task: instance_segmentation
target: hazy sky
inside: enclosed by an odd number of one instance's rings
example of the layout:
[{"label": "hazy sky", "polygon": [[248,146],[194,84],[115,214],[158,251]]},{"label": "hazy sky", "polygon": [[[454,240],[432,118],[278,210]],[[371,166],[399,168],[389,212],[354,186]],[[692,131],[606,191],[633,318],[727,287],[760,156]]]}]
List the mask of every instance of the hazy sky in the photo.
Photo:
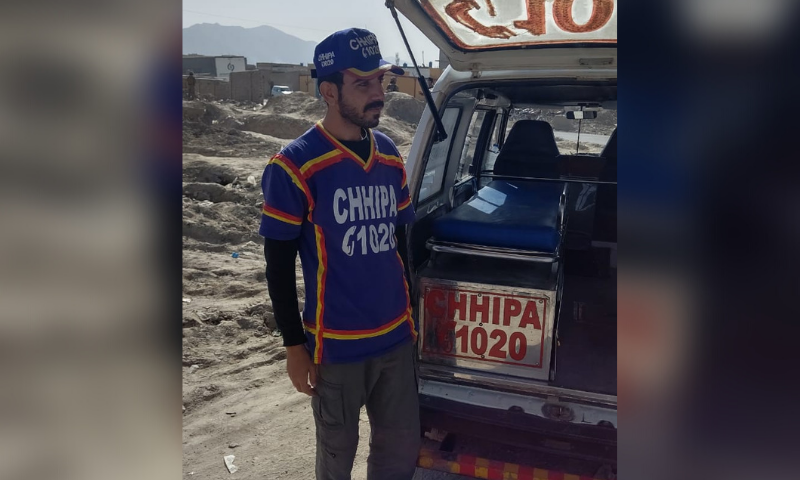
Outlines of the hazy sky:
[{"label": "hazy sky", "polygon": [[[382,56],[392,61],[397,51],[402,62],[411,62],[393,18],[382,0],[183,0],[183,28],[200,23],[218,23],[222,25],[236,25],[244,27],[271,26],[302,39],[318,42],[335,31],[351,27],[367,28],[377,35]],[[438,66],[439,50],[422,33],[399,13],[400,20],[417,61],[424,64],[433,61],[433,67]]]}]

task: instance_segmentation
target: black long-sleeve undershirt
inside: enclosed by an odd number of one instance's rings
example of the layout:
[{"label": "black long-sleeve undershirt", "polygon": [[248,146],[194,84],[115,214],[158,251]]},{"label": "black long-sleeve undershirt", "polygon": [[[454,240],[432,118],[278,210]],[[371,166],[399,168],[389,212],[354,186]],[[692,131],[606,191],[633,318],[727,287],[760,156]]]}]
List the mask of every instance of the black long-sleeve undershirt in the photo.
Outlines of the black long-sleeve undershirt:
[{"label": "black long-sleeve undershirt", "polygon": [[[266,276],[269,295],[272,303],[275,320],[282,333],[285,347],[303,344],[307,341],[302,324],[297,293],[295,266],[299,245],[299,239],[287,240],[277,240],[266,238],[264,249],[266,264]],[[405,226],[398,226],[396,230],[397,248],[403,262],[406,267],[404,273],[410,289],[411,285],[409,276],[407,247]]]},{"label": "black long-sleeve undershirt", "polygon": [[304,332],[300,315],[297,292],[295,267],[298,250],[299,240],[277,240],[265,238],[264,252],[266,263],[266,278],[269,295],[272,302],[274,316],[278,327],[282,333],[285,347],[303,344],[307,341]]}]

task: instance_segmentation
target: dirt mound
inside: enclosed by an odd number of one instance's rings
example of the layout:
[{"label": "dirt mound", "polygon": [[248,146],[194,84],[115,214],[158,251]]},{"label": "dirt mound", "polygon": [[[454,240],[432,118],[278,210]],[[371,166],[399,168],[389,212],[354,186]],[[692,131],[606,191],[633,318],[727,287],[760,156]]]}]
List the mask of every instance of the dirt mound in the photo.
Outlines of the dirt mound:
[{"label": "dirt mound", "polygon": [[202,120],[209,124],[213,124],[223,119],[236,116],[236,111],[224,104],[211,102],[206,102],[205,105],[206,112]]},{"label": "dirt mound", "polygon": [[208,156],[238,157],[255,156],[271,156],[282,148],[280,143],[263,138],[258,138],[241,131],[244,125],[241,111],[232,106],[218,102],[184,101],[183,106],[183,153],[197,153]]},{"label": "dirt mound", "polygon": [[[325,115],[327,107],[323,101],[303,92],[296,92],[292,94],[271,98],[263,108],[260,104],[238,106],[234,103],[213,101],[184,101],[184,125],[183,140],[185,153],[196,153],[207,156],[232,157],[245,157],[272,156],[290,141],[303,134]],[[402,150],[407,152],[417,124],[425,106],[423,102],[403,93],[391,92],[386,95],[384,112],[378,129],[388,135]]]},{"label": "dirt mound", "polygon": [[385,95],[385,104],[383,112],[383,117],[388,116],[398,120],[412,124],[416,127],[426,106],[425,102],[415,99],[411,96],[401,92],[390,92]]},{"label": "dirt mound", "polygon": [[183,236],[201,241],[206,243],[236,245],[248,242],[262,242],[261,238],[258,234],[260,207],[253,205],[242,205],[230,202],[214,203],[207,201],[197,201],[184,197],[183,220]]},{"label": "dirt mound", "polygon": [[234,169],[227,165],[221,165],[202,160],[188,159],[184,162],[183,171],[183,181],[191,182],[216,183],[222,185],[232,184],[234,180],[238,178],[238,174]]},{"label": "dirt mound", "polygon": [[187,183],[195,182],[200,183],[217,183],[221,185],[240,185],[245,188],[255,190],[258,194],[261,176],[268,160],[268,157],[244,158],[228,158],[208,157],[197,154],[183,154],[183,181]]},{"label": "dirt mound", "polygon": [[195,100],[193,101],[183,101],[183,116],[184,120],[194,122],[202,122],[208,125],[216,124],[228,118],[235,118],[243,112],[228,104],[217,101],[207,101]]},{"label": "dirt mound", "polygon": [[183,403],[184,406],[187,411],[192,411],[202,404],[213,400],[216,398],[221,396],[223,392],[220,387],[214,384],[207,385],[194,388],[189,394],[184,396]]},{"label": "dirt mound", "polygon": [[206,103],[199,101],[183,101],[183,117],[184,121],[192,121],[196,122],[201,121],[206,112]]},{"label": "dirt mound", "polygon": [[227,202],[242,203],[246,203],[248,199],[246,195],[241,192],[229,187],[224,186],[216,183],[189,183],[183,185],[183,195],[188,198],[199,201],[209,201],[213,203]]},{"label": "dirt mound", "polygon": [[246,100],[240,101],[228,99],[223,100],[214,100],[213,103],[220,106],[224,108],[229,108],[238,112],[241,113],[241,110],[251,110],[249,111],[258,110],[263,108],[263,103],[254,101]]},{"label": "dirt mound", "polygon": [[206,113],[203,118],[206,124],[215,125],[227,129],[243,129],[244,124],[241,118],[246,114],[256,111],[262,110],[263,106],[260,104],[249,102],[245,105],[238,108],[234,104],[218,102],[206,103]]},{"label": "dirt mound", "polygon": [[208,156],[239,157],[270,156],[279,151],[282,146],[277,143],[254,137],[239,130],[242,125],[235,119],[229,117],[220,124],[210,124],[203,121],[183,121],[183,153],[197,153]]},{"label": "dirt mound", "polygon": [[314,121],[322,119],[325,115],[327,107],[324,101],[304,92],[295,92],[289,95],[284,95],[270,98],[263,110],[264,113],[273,114],[291,114],[304,117]]},{"label": "dirt mound", "polygon": [[416,126],[398,120],[389,116],[385,116],[381,118],[379,126],[375,130],[382,132],[392,140],[398,148],[403,154],[403,148],[400,148],[411,144],[416,128]]},{"label": "dirt mound", "polygon": [[[589,143],[581,142],[580,149],[579,153],[584,154],[600,154],[605,146]],[[559,149],[562,153],[566,152],[575,153],[576,151],[576,142],[574,141],[557,139],[556,143]]]},{"label": "dirt mound", "polygon": [[246,314],[260,319],[269,329],[274,329],[278,327],[275,321],[272,306],[268,304],[256,304],[245,310]]},{"label": "dirt mound", "polygon": [[283,114],[274,114],[259,113],[250,115],[244,117],[244,124],[242,129],[282,139],[293,140],[300,136],[313,126],[316,120]]}]

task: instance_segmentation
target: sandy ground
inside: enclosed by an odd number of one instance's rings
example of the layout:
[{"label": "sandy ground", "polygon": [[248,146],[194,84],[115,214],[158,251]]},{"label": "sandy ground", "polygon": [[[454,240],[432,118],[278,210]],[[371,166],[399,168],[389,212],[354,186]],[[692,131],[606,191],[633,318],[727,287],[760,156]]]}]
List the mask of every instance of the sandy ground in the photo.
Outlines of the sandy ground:
[{"label": "sandy ground", "polygon": [[[245,329],[235,320],[222,320],[218,325],[205,324],[189,329],[191,333],[185,337],[184,372],[184,428],[183,432],[184,464],[184,478],[279,479],[312,479],[314,466],[314,428],[309,397],[295,391],[285,376],[285,355],[280,340],[269,335],[258,336],[259,330]],[[369,426],[364,412],[361,413],[360,444],[353,471],[353,480],[364,480],[366,476],[366,461]],[[419,470],[415,480],[438,480],[464,478],[460,476]],[[229,474],[223,462],[223,456],[236,455],[234,463],[240,469],[234,474]],[[192,308],[203,312],[208,302],[198,301]]]},{"label": "sandy ground", "polygon": [[[309,397],[295,391],[285,374],[285,352],[280,338],[272,335],[275,324],[265,282],[262,240],[258,233],[262,195],[260,188],[261,174],[269,158],[323,116],[325,107],[309,95],[295,94],[278,98],[264,105],[193,101],[184,103],[183,208],[183,476],[188,479],[277,479],[305,480],[314,478],[314,426]],[[424,105],[403,94],[388,94],[380,130],[391,137],[405,156]],[[353,480],[365,480],[369,425],[362,411],[360,434],[361,440],[353,471]],[[418,470],[415,480],[453,480],[467,478],[445,473]],[[225,455],[234,455],[238,472],[230,475],[222,460]],[[305,301],[299,264],[297,270],[299,300]]]}]

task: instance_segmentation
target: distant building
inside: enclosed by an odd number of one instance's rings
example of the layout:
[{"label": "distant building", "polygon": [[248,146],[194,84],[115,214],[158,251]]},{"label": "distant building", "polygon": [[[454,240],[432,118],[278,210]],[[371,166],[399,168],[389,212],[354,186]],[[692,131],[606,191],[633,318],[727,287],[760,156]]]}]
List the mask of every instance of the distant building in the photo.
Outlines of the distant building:
[{"label": "distant building", "polygon": [[228,55],[212,56],[191,54],[183,56],[183,62],[182,69],[185,76],[190,70],[194,72],[195,76],[204,76],[218,78],[229,79],[231,72],[239,72],[247,70],[247,61],[245,56]]},{"label": "distant building", "polygon": [[259,71],[263,73],[266,91],[270,92],[273,86],[278,85],[284,85],[289,87],[294,91],[300,90],[307,91],[304,85],[301,85],[301,77],[306,77],[310,75],[310,68],[301,64],[268,63],[260,62],[256,64]]},{"label": "distant building", "polygon": [[277,63],[263,62],[257,62],[256,65],[258,69],[262,70],[285,71],[302,71],[307,72],[311,67],[302,63],[298,64]]}]

